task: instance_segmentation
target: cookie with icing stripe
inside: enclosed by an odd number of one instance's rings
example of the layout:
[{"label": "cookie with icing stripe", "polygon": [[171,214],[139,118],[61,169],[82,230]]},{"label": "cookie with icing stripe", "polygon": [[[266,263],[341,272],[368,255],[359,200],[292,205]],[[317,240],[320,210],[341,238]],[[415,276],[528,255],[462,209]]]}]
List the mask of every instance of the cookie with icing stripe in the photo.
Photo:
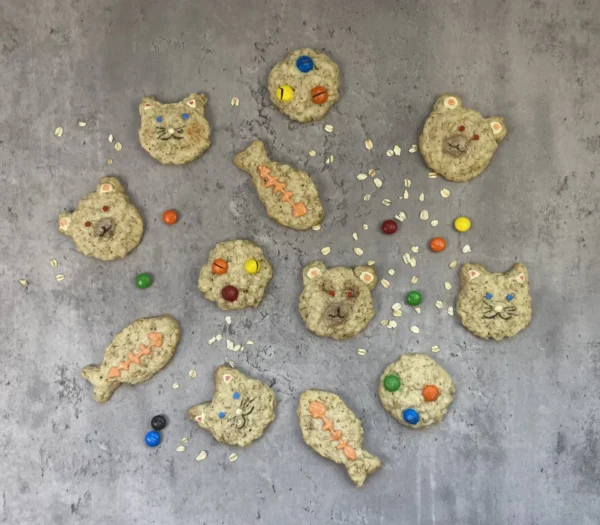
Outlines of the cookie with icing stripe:
[{"label": "cookie with icing stripe", "polygon": [[461,98],[455,95],[447,94],[438,98],[431,113],[427,119],[419,140],[419,149],[428,167],[448,180],[455,182],[465,182],[481,174],[489,164],[500,142],[505,138],[507,131],[503,118],[498,116],[485,118],[477,111],[464,107]]}]

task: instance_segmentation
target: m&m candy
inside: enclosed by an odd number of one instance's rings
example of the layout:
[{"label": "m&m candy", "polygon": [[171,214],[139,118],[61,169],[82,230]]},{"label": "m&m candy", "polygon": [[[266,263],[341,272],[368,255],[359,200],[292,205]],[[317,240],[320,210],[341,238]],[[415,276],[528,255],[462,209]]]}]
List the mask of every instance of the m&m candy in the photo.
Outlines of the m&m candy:
[{"label": "m&m candy", "polygon": [[385,390],[389,392],[394,392],[400,389],[401,385],[401,382],[397,375],[390,374],[390,375],[385,376],[383,383]]},{"label": "m&m candy", "polygon": [[397,231],[398,227],[397,222],[391,219],[387,219],[389,220],[386,220],[382,223],[381,228],[382,232],[389,235],[394,233]]},{"label": "m&m candy", "polygon": [[136,276],[136,286],[141,289],[145,289],[152,285],[152,279],[150,275],[147,273],[141,273]]},{"label": "m&m candy", "polygon": [[420,292],[416,291],[412,291],[407,294],[406,298],[406,302],[409,306],[413,306],[415,307],[420,305],[422,301],[422,296]]},{"label": "m&m candy", "polygon": [[422,391],[422,395],[423,397],[426,402],[432,402],[436,400],[439,396],[440,392],[437,386],[433,385],[425,385]]},{"label": "m&m candy", "polygon": [[326,102],[328,98],[328,92],[326,88],[322,86],[315,86],[311,91],[312,101],[317,104],[322,104]]},{"label": "m&m candy", "polygon": [[258,261],[254,259],[248,259],[244,264],[244,268],[247,273],[252,274],[256,274],[260,269],[260,265]]},{"label": "m&m candy", "polygon": [[291,86],[287,85],[282,85],[277,88],[276,93],[277,98],[282,101],[285,102],[291,101],[294,95],[294,90]]},{"label": "m&m candy", "polygon": [[418,424],[420,418],[418,413],[416,410],[412,409],[405,409],[403,412],[403,418],[405,422],[411,425],[415,425]]},{"label": "m&m candy", "polygon": [[223,287],[221,294],[223,298],[223,299],[229,302],[233,302],[237,300],[239,294],[238,289],[234,286],[230,285]]},{"label": "m&m candy", "polygon": [[228,269],[228,264],[225,260],[218,258],[213,261],[211,269],[212,269],[212,272],[218,275],[221,275],[226,273]]},{"label": "m&m candy", "polygon": [[306,73],[312,70],[314,66],[314,63],[312,58],[306,55],[302,55],[297,59],[296,64],[297,68],[303,73]]},{"label": "m&m candy", "polygon": [[434,252],[439,252],[443,251],[446,247],[446,240],[441,237],[436,237],[431,239],[429,243],[430,249]]},{"label": "m&m candy", "polygon": [[145,436],[145,442],[147,446],[151,447],[155,447],[159,445],[161,441],[161,437],[160,432],[152,430],[154,431],[149,431]]},{"label": "m&m candy", "polygon": [[178,216],[176,211],[171,209],[172,210],[167,210],[163,213],[162,218],[163,222],[168,225],[172,225],[176,223],[178,219]]},{"label": "m&m candy", "polygon": [[460,232],[465,232],[469,230],[471,226],[471,221],[466,217],[462,216],[455,219],[454,224],[455,229]]},{"label": "m&m candy", "polygon": [[166,427],[167,423],[165,416],[161,415],[157,415],[152,418],[151,423],[152,428],[157,431],[163,430]]}]

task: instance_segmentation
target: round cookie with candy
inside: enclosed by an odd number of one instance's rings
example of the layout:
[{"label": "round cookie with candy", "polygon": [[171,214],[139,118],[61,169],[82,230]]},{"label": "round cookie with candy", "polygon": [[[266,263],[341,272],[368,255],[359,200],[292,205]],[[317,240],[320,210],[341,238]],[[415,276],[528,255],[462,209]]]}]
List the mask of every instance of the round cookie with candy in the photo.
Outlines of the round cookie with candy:
[{"label": "round cookie with candy", "polygon": [[210,252],[208,263],[203,266],[200,272],[198,283],[199,290],[204,293],[206,299],[217,303],[217,306],[223,310],[234,310],[249,307],[257,307],[263,298],[266,288],[273,275],[272,267],[260,247],[250,241],[244,240],[233,240],[217,244]]},{"label": "round cookie with candy", "polygon": [[274,66],[269,75],[268,86],[271,100],[277,108],[291,119],[301,122],[317,121],[323,119],[329,110],[339,100],[341,83],[339,67],[327,55],[308,48],[303,48],[291,52],[281,61]]},{"label": "round cookie with candy", "polygon": [[442,420],[446,414],[449,406],[453,400],[455,392],[454,382],[448,373],[431,358],[423,354],[405,354],[388,366],[380,378],[378,390],[380,399],[386,411],[390,412],[395,419],[405,426],[412,428],[426,428]]}]

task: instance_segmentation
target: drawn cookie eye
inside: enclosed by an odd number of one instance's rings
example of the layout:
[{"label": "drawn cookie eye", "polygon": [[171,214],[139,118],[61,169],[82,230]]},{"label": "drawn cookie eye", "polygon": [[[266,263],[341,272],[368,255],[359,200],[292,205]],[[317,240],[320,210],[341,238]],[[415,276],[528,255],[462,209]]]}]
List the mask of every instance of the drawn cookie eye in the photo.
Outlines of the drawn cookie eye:
[{"label": "drawn cookie eye", "polygon": [[159,123],[163,122],[163,117],[161,116],[157,116],[156,119],[157,122]]},{"label": "drawn cookie eye", "polygon": [[465,131],[465,127],[466,126],[462,125],[458,127],[458,129],[460,132],[464,132]]},{"label": "drawn cookie eye", "polygon": [[509,294],[506,296],[506,300],[508,301],[512,301],[514,299],[514,295],[513,294]]},{"label": "drawn cookie eye", "polygon": [[103,206],[102,210],[105,212],[108,212],[110,208],[108,207],[110,206]]},{"label": "drawn cookie eye", "polygon": [[485,297],[487,300],[491,300],[493,298],[493,294],[489,292],[487,292],[485,296]]},{"label": "drawn cookie eye", "polygon": [[240,396],[239,392],[234,392],[233,395],[233,399],[237,399],[236,400],[240,398]]},{"label": "drawn cookie eye", "polygon": [[335,295],[335,291],[333,290],[329,290],[328,293],[331,297],[334,297]]},{"label": "drawn cookie eye", "polygon": [[91,226],[91,222],[90,221],[86,221],[85,224],[84,224],[86,228],[89,228]]},{"label": "drawn cookie eye", "polygon": [[218,417],[221,419],[223,419],[225,416],[226,415],[224,411],[223,413],[222,411],[218,413]]},{"label": "drawn cookie eye", "polygon": [[476,141],[479,140],[479,136],[478,134],[474,134],[472,138],[472,139]]},{"label": "drawn cookie eye", "polygon": [[184,120],[188,120],[189,118],[189,114],[187,113],[183,113],[182,115],[182,119]]}]

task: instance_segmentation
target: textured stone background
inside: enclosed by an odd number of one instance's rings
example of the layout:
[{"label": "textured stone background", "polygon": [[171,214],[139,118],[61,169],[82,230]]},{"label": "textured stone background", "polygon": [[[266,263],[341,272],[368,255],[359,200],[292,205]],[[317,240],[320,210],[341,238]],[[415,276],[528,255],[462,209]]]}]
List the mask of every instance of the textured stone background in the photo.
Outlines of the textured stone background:
[{"label": "textured stone background", "polygon": [[[598,305],[600,102],[600,5],[598,0],[422,2],[307,0],[301,2],[89,0],[3,1],[0,7],[0,287],[2,300],[0,420],[1,524],[392,524],[597,524],[600,520],[600,375]],[[357,243],[381,274],[395,267],[391,288],[374,291],[377,315],[367,332],[341,343],[313,337],[304,327],[297,310],[301,267],[330,245],[329,264],[358,264],[352,248]],[[462,186],[428,178],[420,155],[408,153],[437,95],[454,91],[486,115],[504,115],[510,133],[484,175]],[[526,332],[500,344],[478,340],[432,303],[440,298],[450,305],[457,290],[457,272],[447,268],[453,258],[480,262],[499,272],[521,259],[530,268],[535,321]],[[242,370],[273,384],[279,401],[277,420],[265,435],[229,464],[232,448],[219,444],[184,417],[187,407],[212,397],[211,371],[229,358]],[[100,360],[113,335],[135,318],[169,312],[183,324],[183,338],[172,364],[144,386],[122,387],[105,407],[93,403],[90,388],[78,374],[83,365]],[[57,230],[57,213],[72,208],[106,174],[119,174],[148,224],[140,247],[123,261],[103,263],[84,257]],[[247,176],[232,165],[232,157],[254,137],[265,139],[274,157],[300,165],[312,174],[327,209],[321,232],[296,233],[269,222]],[[444,423],[422,433],[400,427],[381,407],[376,392],[379,373],[402,352],[427,352],[434,343],[443,348],[437,357],[455,379],[459,392]],[[303,444],[295,413],[299,393],[313,386],[339,393],[364,422],[367,448],[386,464],[358,491],[340,467],[323,459]],[[306,45],[327,51],[339,64],[344,75],[343,97],[324,122],[303,126],[290,122],[271,106],[265,89],[269,68],[289,50]],[[181,168],[161,167],[137,145],[138,101],[145,93],[176,101],[194,90],[206,93],[214,143],[202,160]],[[260,309],[233,313],[233,325],[195,289],[198,271],[216,241],[243,236],[261,244],[275,266],[275,277]],[[409,287],[415,273],[426,299],[421,316],[407,310],[394,331],[378,326]],[[163,412],[171,419],[161,447],[151,451],[142,443],[151,416]],[[376,225],[401,209],[410,216],[396,236],[383,238]],[[371,182],[357,182],[356,173],[378,167],[385,185],[366,203],[361,195],[375,189]],[[219,332],[236,341],[256,341],[239,355],[206,341]],[[447,236],[450,248],[439,256],[423,250],[433,232]],[[449,225],[459,213],[472,216],[474,229],[459,238]],[[142,270],[154,273],[155,284],[145,292],[134,288],[134,275]],[[422,247],[415,271],[402,264],[401,255],[414,245]],[[182,221],[170,229],[160,222],[163,209],[178,208]],[[435,229],[416,218],[423,207],[441,222]],[[405,177],[413,179],[409,201],[398,201]],[[385,150],[398,142],[404,149],[400,158],[386,158]],[[106,140],[110,132],[125,146],[118,154]],[[185,435],[190,439],[186,452],[174,452]],[[202,448],[209,452],[204,463],[193,461]],[[465,257],[459,249],[468,241],[474,252]],[[371,153],[362,144],[368,136],[376,143]],[[334,124],[335,134],[324,134],[323,123]],[[60,140],[52,133],[59,124],[66,130]],[[444,186],[453,192],[448,200],[438,196]],[[422,328],[419,336],[407,330],[412,323]],[[391,209],[380,205],[384,197],[394,200]],[[242,101],[237,109],[229,105],[234,95]],[[358,346],[369,350],[365,357],[356,356]],[[28,278],[26,290],[16,281]]]}]

